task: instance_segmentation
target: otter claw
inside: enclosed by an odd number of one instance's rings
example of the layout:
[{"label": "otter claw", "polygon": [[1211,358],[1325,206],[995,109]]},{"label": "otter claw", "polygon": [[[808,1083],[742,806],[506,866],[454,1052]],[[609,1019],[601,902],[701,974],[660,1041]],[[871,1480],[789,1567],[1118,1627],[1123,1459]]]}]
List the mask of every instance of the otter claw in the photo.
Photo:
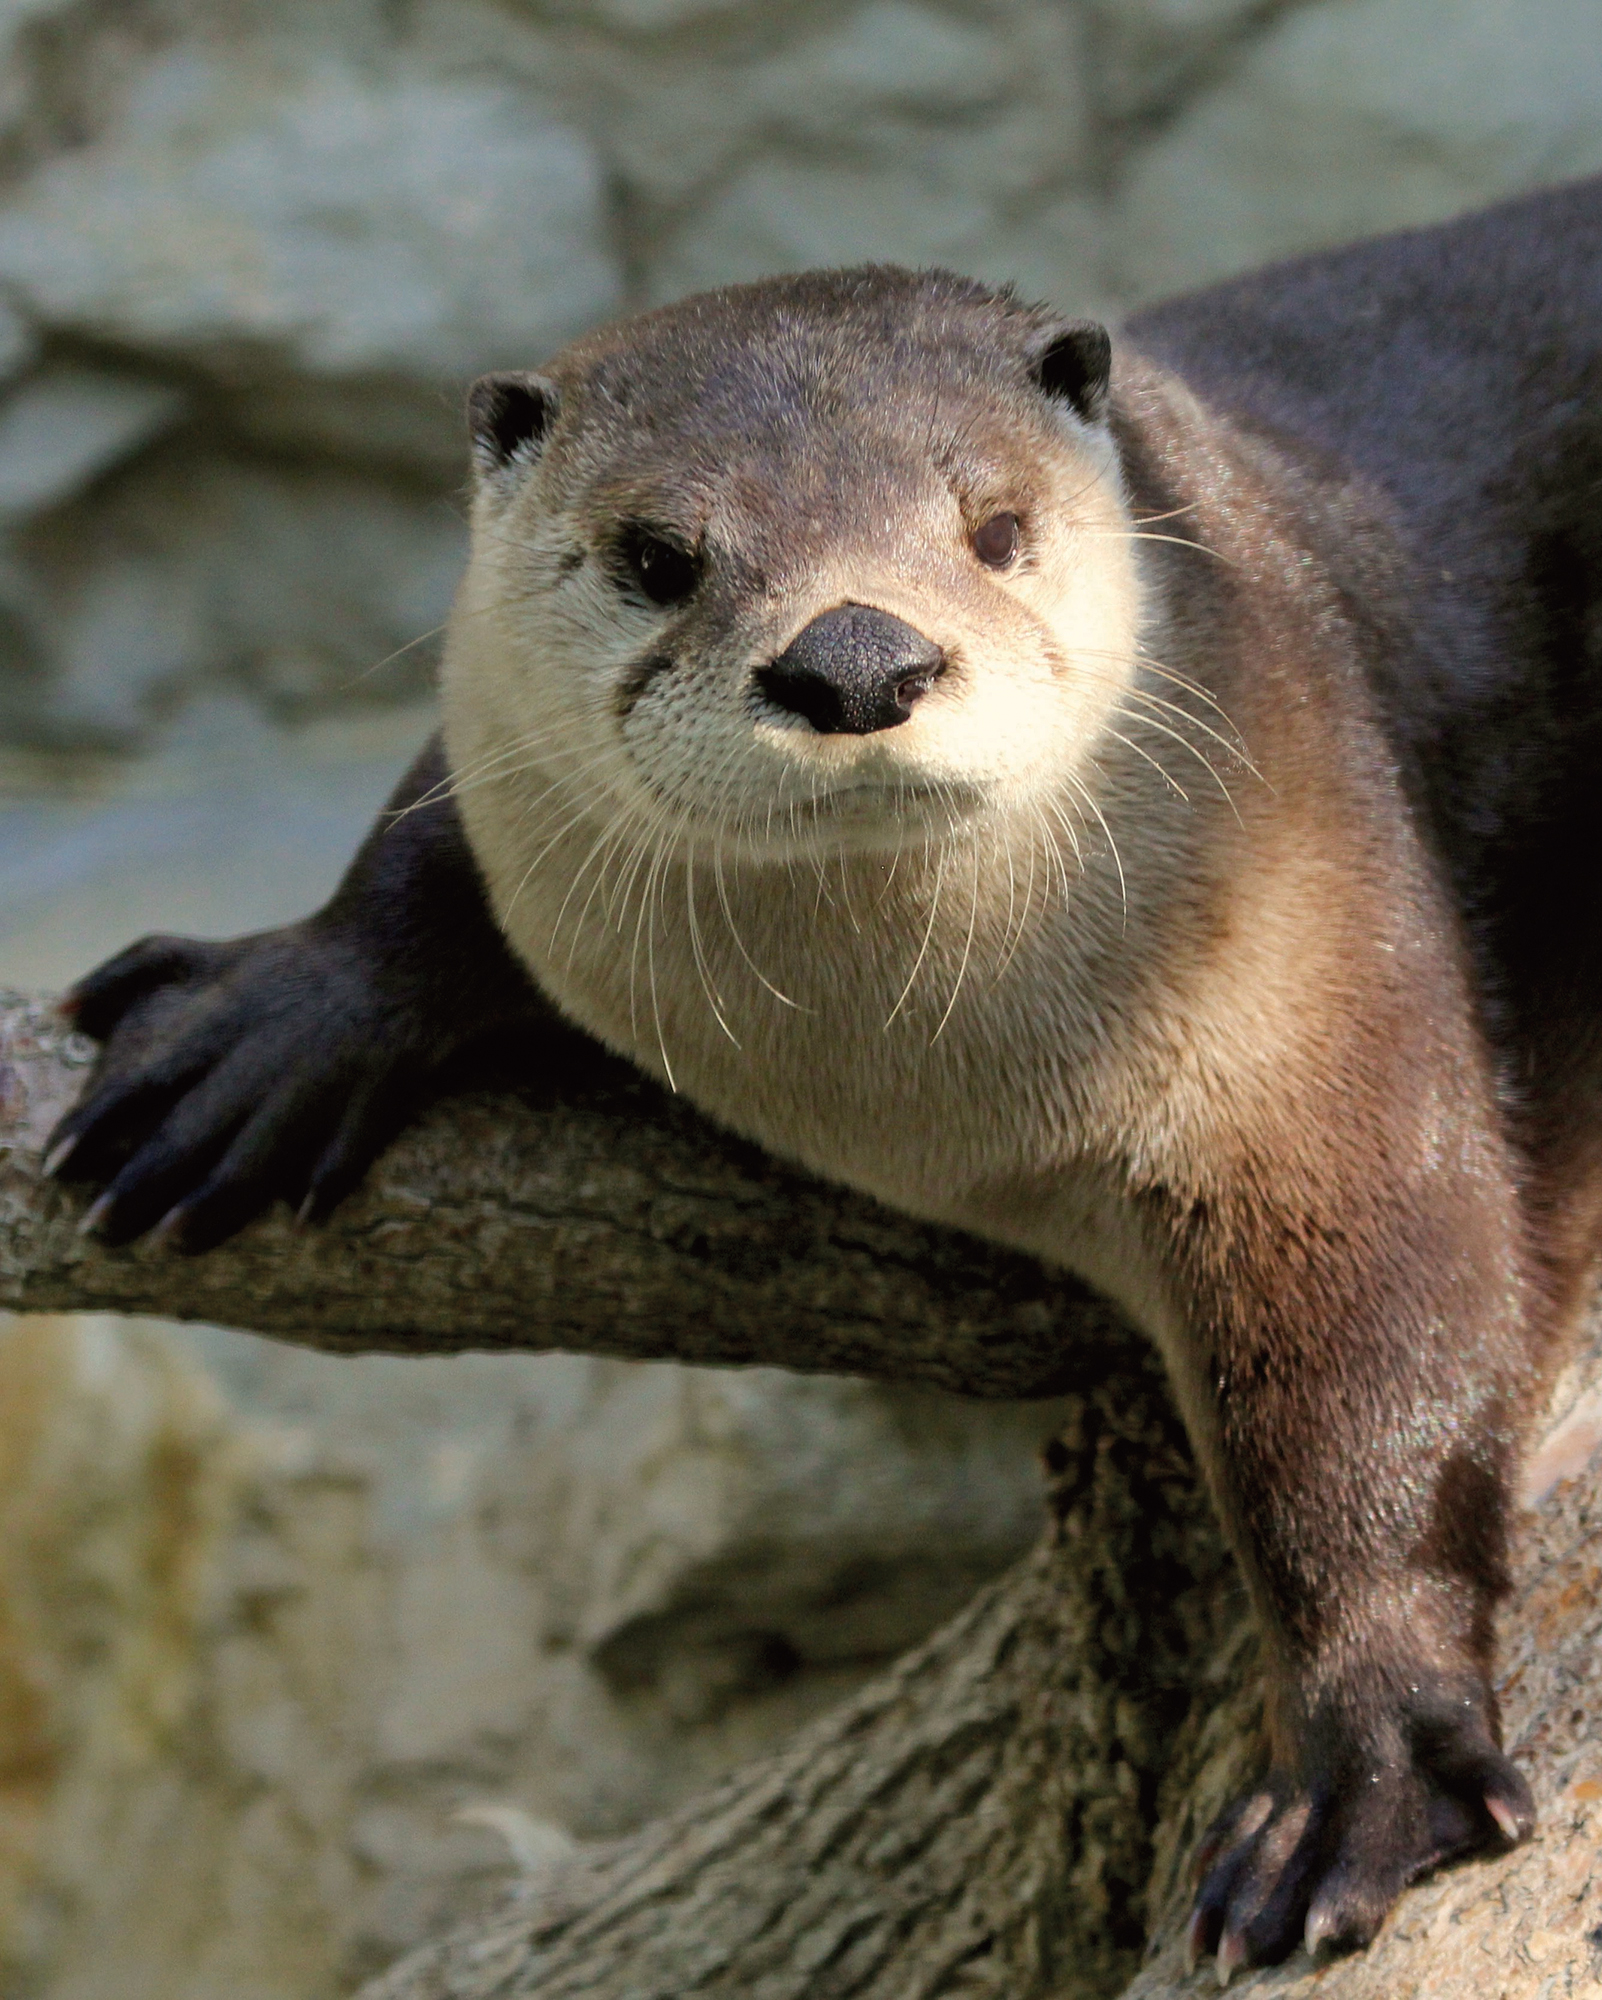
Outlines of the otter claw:
[{"label": "otter claw", "polygon": [[41,1170],[43,1177],[54,1178],[72,1155],[78,1143],[78,1135],[70,1135],[53,1145],[43,1159]]},{"label": "otter claw", "polygon": [[1216,1958],[1217,1977],[1220,1988],[1228,1986],[1235,1972],[1245,1964],[1247,1957],[1247,1947],[1243,1936],[1239,1932],[1226,1931],[1218,1947]]},{"label": "otter claw", "polygon": [[187,1216],[185,1208],[180,1204],[167,1211],[151,1232],[151,1239],[165,1247],[183,1249]]},{"label": "otter claw", "polygon": [[1335,1934],[1336,1924],[1335,1914],[1329,1904],[1315,1904],[1308,1912],[1304,1932],[1304,1948],[1309,1958],[1316,1958],[1322,1945]]},{"label": "otter claw", "polygon": [[77,1225],[77,1235],[84,1237],[91,1236],[105,1219],[113,1205],[114,1197],[108,1189],[95,1200],[80,1219]]}]

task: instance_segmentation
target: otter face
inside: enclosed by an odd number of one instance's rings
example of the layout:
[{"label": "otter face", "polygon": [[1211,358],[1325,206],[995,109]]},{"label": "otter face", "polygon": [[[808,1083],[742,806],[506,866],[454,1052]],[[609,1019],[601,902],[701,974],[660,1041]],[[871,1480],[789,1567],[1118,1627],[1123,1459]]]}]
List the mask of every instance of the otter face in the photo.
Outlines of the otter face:
[{"label": "otter face", "polygon": [[752,859],[900,846],[1086,786],[1100,735],[1132,674],[1139,606],[1130,522],[1104,413],[1109,353],[1106,335],[948,275],[873,268],[774,280],[694,298],[592,335],[559,355],[544,375],[487,377],[471,398],[477,480],[472,561],[448,651],[448,702],[478,722],[452,728],[460,779],[526,765],[527,799],[602,822],[623,811],[690,844]]}]

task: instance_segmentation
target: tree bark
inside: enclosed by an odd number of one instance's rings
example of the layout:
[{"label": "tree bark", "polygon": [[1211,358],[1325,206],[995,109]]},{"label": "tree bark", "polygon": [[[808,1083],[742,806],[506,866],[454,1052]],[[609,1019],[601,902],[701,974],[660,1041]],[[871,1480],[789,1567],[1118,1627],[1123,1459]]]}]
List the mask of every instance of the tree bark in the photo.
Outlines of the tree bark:
[{"label": "tree bark", "polygon": [[114,1252],[76,1234],[84,1197],[38,1178],[43,1138],[79,1089],[94,1052],[43,1004],[0,992],[0,1307],[21,1311],[107,1310],[238,1326],[336,1352],[440,1353],[471,1349],[559,1350],[708,1364],[753,1363],[928,1383],[979,1397],[1046,1397],[1095,1379],[1134,1339],[1113,1310],[1073,1280],[970,1238],[908,1221],[853,1193],[790,1172],[599,1053],[565,1081],[559,1102],[479,1095],[443,1101],[400,1138],[326,1227],[301,1234],[278,1212],[209,1256],[191,1260],[149,1243]]},{"label": "tree bark", "polygon": [[[695,1993],[728,2000],[1165,1999],[1190,1991],[1180,1944],[1192,1854],[1201,1832],[1257,1756],[1258,1692],[1243,1599],[1197,1486],[1182,1433],[1151,1355],[1099,1301],[1025,1261],[906,1221],[784,1171],[608,1065],[584,1077],[558,1106],[475,1099],[442,1105],[398,1144],[330,1230],[306,1239],[271,1218],[222,1251],[193,1262],[150,1248],[111,1254],[75,1235],[80,1198],[37,1179],[38,1144],[90,1058],[41,1005],[0,998],[0,1302],[21,1309],[108,1309],[223,1321],[341,1351],[572,1347],[642,1358],[762,1362],[933,1382],[973,1394],[1068,1393],[1072,1416],[1048,1455],[1046,1531],[1032,1556],[846,1706],[692,1804],[626,1839],[581,1850],[526,1880],[495,1916],[421,1950],[364,1990],[362,2000],[668,2000]],[[1539,1839],[1516,1855],[1450,1870],[1411,1891],[1369,1953],[1316,1971],[1303,1961],[1243,1982],[1243,1989],[1338,2000],[1541,2000],[1602,1990],[1602,1684],[1590,1685],[1602,1617],[1602,1483],[1587,1469],[1602,1434],[1602,1358],[1592,1350],[1564,1378],[1565,1415],[1539,1453],[1503,1644],[1506,1733],[1543,1806]]]}]

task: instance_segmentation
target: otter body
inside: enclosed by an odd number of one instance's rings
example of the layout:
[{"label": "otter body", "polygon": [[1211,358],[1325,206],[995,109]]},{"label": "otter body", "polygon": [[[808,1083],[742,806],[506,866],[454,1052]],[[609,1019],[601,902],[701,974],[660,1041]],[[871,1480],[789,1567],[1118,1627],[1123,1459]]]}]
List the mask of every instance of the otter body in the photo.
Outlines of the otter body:
[{"label": "otter body", "polygon": [[535,376],[491,377],[474,391],[474,550],[446,644],[444,745],[424,754],[328,908],[298,927],[221,947],[147,940],[82,984],[74,1004],[107,1052],[52,1156],[59,1169],[106,1182],[93,1224],[120,1241],[151,1225],[202,1248],[279,1192],[326,1212],[454,1050],[491,1028],[549,1046],[556,1011],[764,1146],[906,1210],[1036,1252],[1108,1290],[1159,1344],[1265,1631],[1270,1768],[1219,1829],[1192,1933],[1221,1969],[1369,1939],[1402,1885],[1442,1857],[1528,1836],[1532,1801],[1499,1747],[1489,1651],[1520,1445],[1593,1274],[1598,1238],[1602,998],[1593,745],[1602,726],[1602,184],[1275,271],[1144,315],[1114,357],[1103,332],[942,273],[827,272],[719,292],[588,336]]}]

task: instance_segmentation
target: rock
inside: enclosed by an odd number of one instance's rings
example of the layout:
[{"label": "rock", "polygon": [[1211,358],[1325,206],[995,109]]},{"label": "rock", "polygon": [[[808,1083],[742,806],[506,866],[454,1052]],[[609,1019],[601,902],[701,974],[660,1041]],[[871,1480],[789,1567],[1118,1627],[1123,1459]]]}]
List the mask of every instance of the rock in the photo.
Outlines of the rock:
[{"label": "rock", "polygon": [[[710,21],[748,4],[748,0],[552,0],[552,13],[632,33],[656,33],[698,22]],[[783,12],[787,0],[757,0],[772,16]]]},{"label": "rock", "polygon": [[0,298],[0,381],[10,380],[24,373],[35,361],[38,351],[38,340],[34,328],[17,312],[13,310]]},{"label": "rock", "polygon": [[860,138],[863,114],[949,121],[1000,105],[1013,78],[1007,43],[990,22],[964,21],[913,0],[872,0],[833,22],[825,18],[820,32],[794,41],[779,57],[754,69],[749,94],[765,121],[787,132]]},{"label": "rock", "polygon": [[960,263],[964,249],[984,237],[994,213],[976,194],[912,166],[883,169],[866,189],[853,166],[802,164],[768,158],[742,173],[654,258],[650,275],[653,299],[664,300],[695,290],[817,264],[850,264],[876,259],[909,263]]},{"label": "rock", "polygon": [[28,379],[0,409],[0,517],[27,516],[66,499],[178,420],[187,399],[171,386],[71,365],[56,365]]},{"label": "rock", "polygon": [[54,677],[40,685],[30,733],[54,741],[126,742],[149,724],[152,701],[186,692],[221,669],[283,714],[299,714],[331,702],[415,696],[429,677],[433,637],[446,615],[465,549],[460,516],[428,493],[332,466],[261,463],[220,452],[191,436],[172,439],[88,498],[37,523],[19,545],[54,666]]},{"label": "rock", "polygon": [[962,268],[992,284],[1013,284],[1025,298],[1049,301],[1070,314],[1116,323],[1124,309],[1109,280],[1108,230],[1102,205],[1086,195],[1069,193],[1015,222],[1004,223],[973,249]]},{"label": "rock", "polygon": [[527,364],[618,306],[621,280],[607,243],[599,165],[586,141],[527,94],[497,81],[358,67],[278,42],[196,41],[175,45],[139,74],[113,127],[92,144],[55,155],[16,185],[0,209],[0,285],[47,325],[185,359],[227,382],[270,372],[456,387],[487,367]]},{"label": "rock", "polygon": [[[1076,21],[1065,13],[1014,7],[964,22],[909,0],[870,0],[872,4],[794,35],[780,52],[748,67],[741,98],[757,120],[740,159],[649,248],[644,277],[651,299],[802,266],[880,260],[976,267],[1008,233],[1024,238],[1034,212],[1051,204],[1038,193],[1082,172],[1089,128]],[[635,171],[652,173],[649,147]]]},{"label": "rock", "polygon": [[1111,124],[1142,123],[1172,113],[1199,80],[1216,81],[1217,72],[1227,67],[1232,54],[1281,9],[1265,9],[1259,0],[1089,0],[1098,105]]},{"label": "rock", "polygon": [[1277,257],[1390,228],[1429,222],[1518,191],[1602,169],[1602,37],[1586,0],[1566,0],[1521,12],[1517,33],[1501,0],[1323,0],[1285,13],[1221,85],[1204,96],[1136,162],[1113,202],[1114,283],[1135,302],[1217,278]]}]

